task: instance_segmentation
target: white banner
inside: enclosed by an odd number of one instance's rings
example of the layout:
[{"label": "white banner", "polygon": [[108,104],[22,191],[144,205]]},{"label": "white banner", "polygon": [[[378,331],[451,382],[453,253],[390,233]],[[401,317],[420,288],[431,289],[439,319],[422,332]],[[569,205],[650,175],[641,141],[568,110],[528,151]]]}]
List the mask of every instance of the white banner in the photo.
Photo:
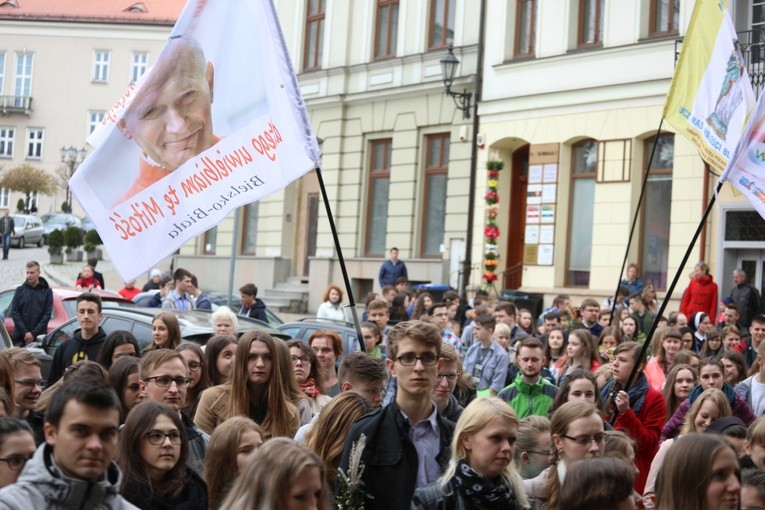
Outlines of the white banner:
[{"label": "white banner", "polygon": [[154,66],[118,100],[88,141],[96,147],[70,181],[72,191],[96,226],[115,268],[126,282],[140,275],[186,242],[220,222],[231,210],[274,193],[319,165],[319,151],[271,0],[245,0],[227,1],[189,0]]}]

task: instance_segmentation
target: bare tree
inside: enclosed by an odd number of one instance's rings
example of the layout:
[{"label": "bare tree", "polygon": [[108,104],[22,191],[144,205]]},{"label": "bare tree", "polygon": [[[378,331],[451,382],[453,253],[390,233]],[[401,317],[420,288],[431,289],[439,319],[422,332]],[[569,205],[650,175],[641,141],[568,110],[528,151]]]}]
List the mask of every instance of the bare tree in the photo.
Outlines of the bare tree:
[{"label": "bare tree", "polygon": [[39,193],[50,196],[56,194],[57,186],[56,178],[44,170],[27,164],[0,171],[0,188],[3,188],[24,193],[27,212],[30,208],[30,201],[32,193]]}]

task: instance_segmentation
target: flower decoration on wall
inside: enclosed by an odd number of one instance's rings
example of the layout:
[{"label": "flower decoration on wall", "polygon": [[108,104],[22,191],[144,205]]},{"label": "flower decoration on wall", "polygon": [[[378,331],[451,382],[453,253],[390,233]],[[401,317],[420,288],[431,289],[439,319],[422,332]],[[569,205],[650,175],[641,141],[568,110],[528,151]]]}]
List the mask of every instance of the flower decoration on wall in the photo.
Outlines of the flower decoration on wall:
[{"label": "flower decoration on wall", "polygon": [[486,164],[488,174],[487,187],[487,191],[485,195],[487,214],[486,225],[484,231],[485,243],[483,261],[483,268],[484,270],[482,278],[487,285],[492,285],[498,278],[496,271],[498,264],[499,255],[497,245],[497,240],[500,234],[497,221],[499,204],[500,198],[497,191],[499,174],[503,167],[503,162],[499,161],[488,161]]}]

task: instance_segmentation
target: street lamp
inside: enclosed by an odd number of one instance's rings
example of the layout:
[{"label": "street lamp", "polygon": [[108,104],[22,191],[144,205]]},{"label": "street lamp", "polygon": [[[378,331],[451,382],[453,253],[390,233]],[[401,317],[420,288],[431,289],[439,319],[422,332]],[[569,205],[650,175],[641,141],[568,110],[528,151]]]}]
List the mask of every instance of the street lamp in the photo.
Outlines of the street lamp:
[{"label": "street lamp", "polygon": [[440,62],[442,69],[442,76],[446,94],[450,95],[453,99],[457,108],[463,112],[463,119],[470,119],[470,114],[471,102],[472,94],[466,90],[460,93],[451,91],[451,87],[454,80],[457,68],[460,62],[453,53],[453,48],[449,47],[446,54],[442,58]]},{"label": "street lamp", "polygon": [[85,148],[78,149],[72,146],[68,147],[62,147],[60,150],[62,164],[67,165],[68,169],[66,177],[67,182],[66,191],[66,202],[71,212],[72,205],[71,200],[71,191],[68,184],[69,180],[73,175],[78,166],[83,162],[87,155],[87,152]]}]

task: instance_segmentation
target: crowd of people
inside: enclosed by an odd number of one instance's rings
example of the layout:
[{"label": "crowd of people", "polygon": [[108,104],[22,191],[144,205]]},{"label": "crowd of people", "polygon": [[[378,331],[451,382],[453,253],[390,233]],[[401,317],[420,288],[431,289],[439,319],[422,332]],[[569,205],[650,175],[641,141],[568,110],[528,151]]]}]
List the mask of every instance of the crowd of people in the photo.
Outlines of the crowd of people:
[{"label": "crowd of people", "polygon": [[[39,358],[19,346],[0,352],[0,466],[0,508],[353,509],[589,509],[594,508],[729,509],[765,507],[765,316],[756,311],[745,325],[735,302],[723,302],[722,322],[677,311],[657,318],[656,294],[628,290],[610,304],[585,297],[577,308],[561,294],[536,322],[530,311],[478,294],[469,305],[449,291],[437,301],[425,292],[413,297],[412,313],[407,312],[408,289],[393,289],[406,300],[375,296],[369,299],[361,328],[364,351],[344,352],[340,336],[330,329],[316,331],[305,341],[284,341],[257,330],[236,337],[237,313],[221,306],[211,317],[214,333],[204,347],[181,341],[177,319],[171,311],[159,310],[152,323],[153,341],[143,351],[128,331],[104,334],[98,324],[102,307],[99,295],[87,292],[77,297],[78,332],[59,346],[45,382]],[[332,287],[327,294],[330,305],[342,298],[342,289]],[[391,319],[396,308],[403,308],[404,319]],[[629,285],[642,285],[633,269]],[[641,357],[647,341],[649,357]]]}]

